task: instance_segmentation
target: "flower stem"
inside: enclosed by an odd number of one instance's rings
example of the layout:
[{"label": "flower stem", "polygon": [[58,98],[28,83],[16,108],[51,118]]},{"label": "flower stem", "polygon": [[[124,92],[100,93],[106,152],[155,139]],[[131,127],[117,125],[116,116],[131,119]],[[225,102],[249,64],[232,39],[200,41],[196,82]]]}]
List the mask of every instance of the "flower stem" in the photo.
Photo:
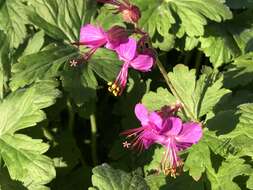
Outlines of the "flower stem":
[{"label": "flower stem", "polygon": [[70,99],[68,99],[67,102],[68,114],[69,118],[68,123],[68,127],[72,132],[74,125],[74,121],[75,123],[74,119],[75,115],[74,112]]},{"label": "flower stem", "polygon": [[97,151],[97,143],[96,139],[97,141],[96,137],[97,133],[96,118],[95,114],[94,113],[90,115],[91,132],[91,150],[92,158],[94,166],[98,164]]},{"label": "flower stem", "polygon": [[168,75],[167,76],[167,72],[164,67],[160,60],[157,57],[156,62],[158,67],[160,71],[166,82],[166,83],[174,96],[182,103],[183,103],[183,108],[182,110],[184,115],[187,117],[187,115],[191,117],[191,119],[196,120],[197,120],[194,115],[188,107],[184,102],[183,98],[180,95],[177,91],[175,87],[173,85]]}]

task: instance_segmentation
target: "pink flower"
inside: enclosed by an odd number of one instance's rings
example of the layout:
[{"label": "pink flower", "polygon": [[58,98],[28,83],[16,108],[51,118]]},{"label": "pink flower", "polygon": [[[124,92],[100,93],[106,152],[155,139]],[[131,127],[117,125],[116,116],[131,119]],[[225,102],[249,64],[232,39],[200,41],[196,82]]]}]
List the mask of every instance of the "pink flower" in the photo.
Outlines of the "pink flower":
[{"label": "pink flower", "polygon": [[117,47],[115,49],[118,54],[120,60],[124,61],[124,63],[114,83],[108,83],[109,87],[108,90],[114,94],[116,96],[121,95],[123,91],[126,86],[128,75],[128,68],[132,68],[139,71],[144,72],[150,71],[154,63],[154,58],[151,54],[147,53],[138,54],[137,49],[137,43],[135,39],[129,38],[128,42],[122,43]]},{"label": "pink flower", "polygon": [[129,147],[127,146],[136,147],[140,150],[147,149],[153,144],[154,144],[157,139],[157,134],[158,136],[160,129],[161,131],[162,123],[162,118],[155,112],[151,112],[150,114],[143,104],[137,104],[135,107],[135,114],[138,119],[141,123],[141,127],[132,129],[130,129],[120,134],[125,135],[129,138],[134,136],[135,137],[131,143],[125,142],[124,143],[124,147]]},{"label": "pink flower", "polygon": [[141,13],[138,7],[134,5],[133,5],[128,1],[130,0],[121,0],[124,2],[120,2],[119,0],[97,0],[98,2],[111,4],[115,6],[117,11],[116,10],[116,14],[121,12],[123,17],[124,21],[131,23],[137,23],[141,16]]},{"label": "pink flower", "polygon": [[178,152],[185,149],[190,147],[194,144],[195,144],[201,139],[202,135],[202,131],[201,124],[194,122],[190,122],[182,123],[182,120],[179,118],[174,116],[170,116],[165,119],[164,119],[162,127],[159,133],[159,137],[157,138],[156,139],[156,143],[163,145],[167,150],[162,161],[161,166],[165,166],[168,159],[169,159],[169,170],[166,171],[166,173],[170,173],[173,177],[177,174],[176,169],[181,166],[182,166],[182,162],[179,156],[178,157]]},{"label": "pink flower", "polygon": [[161,162],[161,168],[164,173],[173,176],[177,176],[177,168],[182,166],[183,162],[178,155],[178,151],[179,152],[190,147],[195,144],[201,139],[202,135],[202,131],[201,124],[194,122],[189,122],[183,123],[180,118],[172,115],[172,110],[176,111],[174,106],[169,109],[168,108],[164,109],[168,115],[164,114],[161,114],[161,111],[157,112],[153,112],[149,113],[147,109],[141,104],[137,104],[135,108],[135,114],[141,123],[141,127],[133,129],[130,129],[122,133],[123,135],[127,135],[128,138],[134,136],[134,140],[130,143],[126,141],[122,144],[127,148],[132,147],[136,147],[141,150],[149,148],[152,144],[160,144],[165,147],[166,151],[163,158]]},{"label": "pink flower", "polygon": [[114,26],[106,32],[100,27],[95,26],[90,24],[86,24],[88,25],[83,26],[80,31],[80,39],[78,45],[84,45],[90,48],[91,48],[84,56],[84,60],[88,60],[93,53],[100,47],[104,46],[109,49],[113,49],[117,47],[119,44],[128,40],[128,36],[124,28],[119,26]]}]

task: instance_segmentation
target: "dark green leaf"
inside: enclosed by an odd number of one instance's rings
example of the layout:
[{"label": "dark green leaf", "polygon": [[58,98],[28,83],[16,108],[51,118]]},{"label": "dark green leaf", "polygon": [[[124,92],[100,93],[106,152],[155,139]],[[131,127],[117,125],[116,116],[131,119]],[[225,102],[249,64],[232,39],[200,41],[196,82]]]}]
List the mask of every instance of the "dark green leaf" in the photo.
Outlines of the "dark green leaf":
[{"label": "dark green leaf", "polygon": [[65,62],[69,62],[70,61],[72,57],[74,57],[78,55],[78,50],[70,46],[53,46],[55,47],[50,47],[49,49],[33,54],[25,56],[20,58],[19,62],[14,65],[12,69],[13,75],[11,79],[10,87],[14,90],[18,88],[23,86],[28,85],[39,79],[47,79],[58,76],[59,74],[59,70]]}]

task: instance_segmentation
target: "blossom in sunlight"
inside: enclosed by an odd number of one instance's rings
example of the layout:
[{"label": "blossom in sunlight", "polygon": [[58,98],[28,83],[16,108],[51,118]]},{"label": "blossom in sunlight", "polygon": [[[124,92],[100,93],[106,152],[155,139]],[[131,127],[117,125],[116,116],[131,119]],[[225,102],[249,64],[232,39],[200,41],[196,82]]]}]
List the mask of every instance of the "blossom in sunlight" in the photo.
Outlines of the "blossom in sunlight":
[{"label": "blossom in sunlight", "polygon": [[114,26],[106,32],[101,27],[95,26],[91,24],[86,24],[88,25],[83,26],[80,31],[80,38],[79,42],[73,44],[81,45],[85,45],[85,46],[90,48],[90,50],[84,54],[83,59],[87,60],[94,54],[97,49],[104,46],[109,49],[113,50],[115,48],[121,43],[126,42],[128,39],[128,35],[124,28],[120,26]]},{"label": "blossom in sunlight", "polygon": [[129,0],[97,0],[98,2],[110,4],[115,6],[116,13],[121,13],[124,20],[125,21],[131,23],[137,23],[141,16],[141,13],[138,7],[130,3]]},{"label": "blossom in sunlight", "polygon": [[148,112],[144,105],[138,103],[135,107],[135,114],[138,119],[141,123],[141,127],[127,130],[120,134],[128,136],[126,137],[128,138],[133,137],[133,139],[130,143],[126,141],[125,141],[123,145],[127,148],[132,147],[137,147],[138,150],[148,149],[151,145],[155,143],[158,134],[161,129],[162,125],[162,118],[155,112]]},{"label": "blossom in sunlight", "polygon": [[[141,104],[137,104],[135,108],[135,114],[141,123],[141,127],[136,128],[127,130],[121,134],[125,135],[129,138],[132,137],[134,138],[131,142],[125,141],[123,145],[127,148],[132,147],[136,147],[141,150],[149,148],[152,144],[159,144],[163,146],[166,150],[164,154],[163,158],[161,162],[161,170],[167,175],[169,174],[174,177],[179,173],[177,169],[182,167],[183,163],[178,154],[181,151],[190,147],[195,144],[201,139],[202,135],[202,128],[200,123],[194,122],[187,122],[183,123],[181,119],[173,114],[178,110],[179,103],[177,103],[171,107],[167,106],[160,111],[152,112],[149,113],[147,109]],[[163,110],[167,113],[162,114]]]},{"label": "blossom in sunlight", "polygon": [[132,68],[139,71],[144,72],[150,71],[155,61],[154,57],[149,53],[138,53],[137,50],[137,43],[135,39],[131,38],[129,38],[127,42],[123,43],[122,43],[117,47],[115,49],[118,54],[120,60],[124,61],[123,65],[114,83],[111,83],[113,82],[108,83],[109,87],[108,90],[114,94],[116,96],[117,96],[121,95],[126,86],[127,81],[128,77],[128,68]]},{"label": "blossom in sunlight", "polygon": [[[183,123],[181,119],[177,117],[173,116],[169,116],[166,118],[164,118],[162,127],[157,138],[156,137],[156,142],[164,146],[166,150],[166,152],[162,161],[161,165],[165,172],[172,175],[174,177],[177,173],[176,169],[181,166],[182,166],[182,162],[179,156],[178,157],[178,152],[188,148],[195,144],[201,139],[202,135],[202,131],[201,124],[199,123],[193,122],[189,122]],[[166,168],[167,162],[169,163],[169,168]]]}]

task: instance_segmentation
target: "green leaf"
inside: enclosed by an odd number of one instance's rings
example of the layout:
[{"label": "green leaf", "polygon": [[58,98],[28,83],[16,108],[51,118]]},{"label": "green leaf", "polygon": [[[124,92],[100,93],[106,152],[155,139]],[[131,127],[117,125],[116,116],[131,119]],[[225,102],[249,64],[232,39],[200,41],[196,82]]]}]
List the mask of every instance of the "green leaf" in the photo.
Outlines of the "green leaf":
[{"label": "green leaf", "polygon": [[189,175],[192,176],[197,182],[201,177],[203,172],[204,173],[206,170],[206,168],[212,168],[212,166],[210,158],[210,151],[208,145],[202,140],[197,144],[192,146],[190,150],[190,152],[185,162],[184,167],[184,171],[188,171],[189,169]]},{"label": "green leaf", "polygon": [[92,22],[94,25],[98,25],[102,27],[106,30],[109,30],[112,26],[117,25],[124,27],[125,27],[125,25],[121,16],[119,15],[121,14],[116,14],[112,13],[115,11],[112,11],[113,7],[109,5],[110,6],[104,5],[99,11],[99,13],[95,20],[92,20]]},{"label": "green leaf", "polygon": [[198,81],[196,81],[196,74],[194,69],[190,70],[184,65],[178,65],[173,68],[173,73],[169,73],[168,76],[170,79],[172,84],[177,92],[177,93],[180,98],[180,100],[185,108],[188,112],[188,116],[192,119],[196,119],[201,117],[206,114],[213,109],[215,105],[219,102],[220,98],[229,93],[229,90],[223,89],[222,86],[222,78],[216,80],[212,74],[208,75],[204,74],[201,75]]},{"label": "green leaf", "polygon": [[152,159],[149,163],[144,166],[144,171],[146,175],[153,173],[153,172],[158,170],[160,167],[161,161],[164,155],[165,151],[164,147],[158,147],[156,148],[155,148],[153,153],[152,155]]},{"label": "green leaf", "polygon": [[100,166],[95,167],[92,171],[93,172],[92,179],[92,183],[94,187],[95,188],[89,188],[90,190],[92,189],[107,190],[148,190],[149,188],[146,183],[144,179],[140,176],[136,175],[132,175],[120,170],[115,169],[111,168],[108,164],[103,164]]},{"label": "green leaf", "polygon": [[65,69],[62,74],[62,80],[64,89],[69,92],[70,96],[74,99],[77,105],[80,106],[86,102],[90,100],[94,100],[96,99],[96,95],[97,81],[92,70],[86,65],[85,64],[82,68],[78,67]]},{"label": "green leaf", "polygon": [[[209,24],[206,29],[205,35],[200,38],[201,45],[200,49],[204,51],[205,55],[209,57],[214,67],[218,67],[225,63],[229,62],[234,58],[246,53],[253,49],[249,47],[249,43],[252,39],[253,35],[253,29],[251,24],[253,20],[252,14],[249,10],[240,14],[236,15],[233,20],[218,24]],[[249,19],[245,19],[245,17],[248,18]]]},{"label": "green leaf", "polygon": [[145,179],[147,182],[150,188],[150,190],[166,190],[170,189],[177,190],[185,190],[186,186],[188,190],[204,190],[205,188],[205,184],[201,181],[197,182],[193,180],[190,176],[183,174],[174,178],[169,177],[162,174],[158,175],[151,175],[146,177]]},{"label": "green leaf", "polygon": [[[140,25],[153,37],[156,31],[163,37],[166,38],[169,32],[175,35],[175,34],[180,38],[185,34],[191,37],[196,36],[200,36],[204,34],[204,27],[207,23],[209,19],[216,22],[220,22],[224,20],[232,18],[232,14],[227,6],[220,2],[216,0],[208,0],[204,1],[200,0],[172,0],[158,1],[148,0],[146,1],[138,0],[133,1],[140,7],[142,12],[142,16],[140,21]],[[174,31],[176,27],[176,31]],[[171,31],[169,30],[174,29]]]},{"label": "green leaf", "polygon": [[253,189],[253,175],[252,173],[248,181],[247,182],[247,188],[249,188],[251,190]]},{"label": "green leaf", "polygon": [[[183,173],[175,178],[169,176],[165,176],[164,174],[157,175],[157,172],[160,167],[160,164],[165,152],[164,148],[163,147],[159,147],[154,150],[151,161],[147,164],[144,167],[144,171],[146,175],[145,179],[151,190],[155,190],[160,189],[158,190],[174,189],[181,190],[185,189],[186,186],[193,190],[204,190],[204,185],[201,180],[197,182],[192,179],[187,173]],[[199,154],[198,153],[198,157],[194,157],[194,166],[197,168],[191,168],[194,170],[198,170],[196,169],[203,165],[201,164],[200,163],[203,163],[202,159],[201,159],[203,155]],[[199,179],[201,175],[197,178]],[[207,156],[208,159],[208,153],[206,156]],[[201,161],[199,164],[198,161]]]},{"label": "green leaf", "polygon": [[253,74],[252,76],[253,70],[253,63],[252,65],[253,59],[253,52],[246,54],[239,57],[235,59],[233,63],[230,65],[229,65],[228,69],[224,74],[224,86],[227,88],[233,88],[239,86],[243,86],[247,85],[251,82],[253,81]]},{"label": "green leaf", "polygon": [[41,109],[49,106],[55,103],[55,99],[59,96],[59,91],[55,89],[57,84],[53,81],[41,81],[26,89],[18,90],[10,94],[0,105],[0,142],[1,156],[9,172],[12,179],[21,181],[30,189],[35,189],[34,186],[42,186],[52,180],[55,176],[55,171],[52,160],[43,154],[48,150],[49,146],[48,144],[44,143],[40,140],[33,139],[25,135],[15,133],[18,131],[35,125],[39,122],[45,119],[45,114]]},{"label": "green leaf", "polygon": [[252,167],[251,169],[250,165],[245,164],[243,159],[231,158],[230,158],[225,161],[227,162],[223,162],[216,175],[214,176],[213,174],[209,175],[209,180],[211,181],[212,189],[213,190],[227,189],[234,190],[238,190],[242,189],[232,180],[237,176],[245,174],[248,175],[248,174],[253,172]]},{"label": "green leaf", "polygon": [[3,190],[26,190],[26,189],[21,183],[17,181],[11,180],[8,172],[6,169],[2,168],[0,174],[0,189]]},{"label": "green leaf", "polygon": [[231,8],[234,9],[253,8],[253,1],[251,0],[239,0],[241,1],[235,0],[226,0],[226,4]]},{"label": "green leaf", "polygon": [[9,46],[9,42],[5,34],[1,31],[0,32],[0,42],[1,40],[0,49],[0,101],[4,97],[7,85],[8,80],[10,76],[10,67]]},{"label": "green leaf", "polygon": [[[176,99],[175,98],[168,90],[161,87],[157,89],[157,92],[153,92],[151,91],[145,94],[142,99],[142,103],[151,111],[159,110],[160,109],[164,106],[166,105],[170,105],[176,103]],[[164,98],[161,98],[162,97]]]},{"label": "green leaf", "polygon": [[40,51],[44,43],[44,31],[40,31],[36,33],[35,33],[33,37],[29,40],[28,44],[22,55],[23,56],[36,53]]},{"label": "green leaf", "polygon": [[31,54],[20,58],[19,62],[14,65],[12,69],[13,74],[10,85],[11,89],[14,90],[20,87],[31,84],[32,83],[39,79],[47,79],[58,76],[59,75],[59,71],[62,66],[65,62],[67,62],[72,59],[71,58],[76,56],[78,55],[78,51],[74,48],[70,46],[54,46],[47,49],[38,53]]},{"label": "green leaf", "polygon": [[30,2],[30,4],[32,11],[29,11],[28,16],[29,21],[44,30],[46,34],[47,34],[53,38],[61,40],[67,40],[71,42],[77,41],[79,38],[79,34],[80,28],[84,23],[89,22],[90,18],[95,12],[94,10],[96,2],[89,0],[74,0],[76,1],[68,0],[35,0]]},{"label": "green leaf", "polygon": [[115,80],[121,68],[122,62],[120,61],[115,53],[109,50],[103,49],[98,49],[94,55],[93,55],[89,61],[89,67],[99,76],[106,81],[110,82]]},{"label": "green leaf", "polygon": [[22,43],[27,34],[25,24],[29,24],[28,23],[26,16],[26,10],[25,6],[21,1],[17,0],[2,0],[1,4],[0,5],[0,18],[4,18],[5,19],[0,19],[0,29],[2,29],[7,35],[10,42],[10,46],[16,48]]}]

